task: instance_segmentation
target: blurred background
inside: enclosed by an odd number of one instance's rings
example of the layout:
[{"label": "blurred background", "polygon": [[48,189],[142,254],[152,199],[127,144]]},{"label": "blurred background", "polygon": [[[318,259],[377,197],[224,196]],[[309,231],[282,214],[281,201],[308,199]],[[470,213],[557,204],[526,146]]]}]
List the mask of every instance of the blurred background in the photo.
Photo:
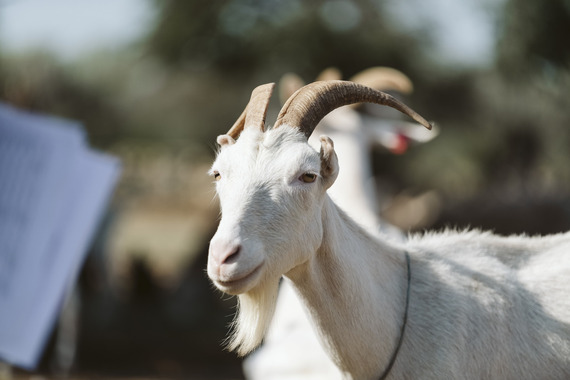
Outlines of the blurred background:
[{"label": "blurred background", "polygon": [[[466,0],[459,2],[440,0],[222,0],[218,1],[116,0],[0,0],[0,100],[19,107],[79,120],[85,125],[92,146],[119,156],[123,163],[123,176],[88,257],[73,296],[49,344],[37,374],[49,377],[149,377],[199,379],[242,379],[240,360],[221,348],[236,302],[214,290],[205,276],[207,245],[216,228],[218,208],[207,171],[215,152],[215,136],[225,133],[242,111],[255,85],[278,81],[284,73],[294,72],[310,83],[325,67],[338,67],[346,79],[365,68],[382,65],[399,69],[413,79],[414,91],[404,101],[440,127],[440,136],[399,156],[378,150],[371,156],[385,219],[405,230],[414,231],[451,226],[491,229],[498,233],[548,234],[570,229],[570,0]],[[271,106],[268,121],[274,120],[280,106],[276,99]]]}]

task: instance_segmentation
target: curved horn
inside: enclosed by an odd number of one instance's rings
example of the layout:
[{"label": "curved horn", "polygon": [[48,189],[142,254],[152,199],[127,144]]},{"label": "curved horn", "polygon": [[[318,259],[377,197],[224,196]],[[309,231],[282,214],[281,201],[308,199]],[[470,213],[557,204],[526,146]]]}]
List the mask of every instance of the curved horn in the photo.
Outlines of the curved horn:
[{"label": "curved horn", "polygon": [[269,103],[275,84],[276,83],[269,83],[256,87],[253,91],[250,100],[241,115],[226,134],[236,139],[246,126],[248,128],[256,127],[263,131],[264,127],[265,119]]},{"label": "curved horn", "polygon": [[336,80],[315,82],[305,86],[292,95],[284,105],[279,113],[274,129],[285,124],[294,127],[298,127],[308,138],[322,118],[333,110],[342,106],[357,103],[374,103],[389,106],[407,115],[428,129],[432,128],[431,124],[413,110],[390,95],[353,82]]}]

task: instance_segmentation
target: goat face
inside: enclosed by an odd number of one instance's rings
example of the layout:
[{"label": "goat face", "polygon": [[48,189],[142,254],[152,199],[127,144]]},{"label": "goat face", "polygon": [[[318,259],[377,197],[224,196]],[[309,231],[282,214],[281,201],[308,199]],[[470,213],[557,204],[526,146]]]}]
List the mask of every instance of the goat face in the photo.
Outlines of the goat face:
[{"label": "goat face", "polygon": [[259,286],[268,280],[277,280],[280,276],[308,259],[319,246],[322,239],[321,209],[327,188],[331,186],[338,174],[338,165],[331,140],[323,137],[320,155],[308,145],[307,140],[296,128],[278,128],[264,133],[257,130],[245,130],[237,142],[227,135],[218,138],[221,148],[210,172],[216,177],[216,190],[220,201],[222,216],[217,232],[211,240],[208,261],[208,275],[218,288],[227,294],[240,294]]},{"label": "goat face", "polygon": [[273,129],[264,133],[265,115],[274,84],[267,84],[255,88],[245,110],[228,132],[217,139],[221,149],[211,171],[217,180],[217,192],[221,202],[222,218],[210,245],[208,264],[208,275],[219,289],[230,294],[246,293],[271,280],[275,285],[279,277],[309,259],[321,244],[323,232],[321,211],[326,192],[338,176],[338,163],[331,139],[322,136],[320,154],[311,148],[307,141],[320,120],[331,111],[344,105],[362,102],[368,102],[387,105],[405,113],[430,130],[431,125],[421,116],[389,95],[351,82],[335,81],[322,81],[305,86],[296,92],[283,106]]}]

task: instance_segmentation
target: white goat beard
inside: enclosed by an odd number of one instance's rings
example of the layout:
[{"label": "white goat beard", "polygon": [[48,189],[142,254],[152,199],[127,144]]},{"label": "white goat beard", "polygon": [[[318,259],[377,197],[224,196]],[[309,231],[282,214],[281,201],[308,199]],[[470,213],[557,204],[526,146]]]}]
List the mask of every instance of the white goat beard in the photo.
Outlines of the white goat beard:
[{"label": "white goat beard", "polygon": [[276,305],[279,285],[278,281],[272,282],[258,286],[246,293],[238,295],[237,313],[232,324],[232,332],[229,338],[227,348],[232,351],[236,351],[241,356],[246,355],[260,345],[269,327],[271,321],[273,317]]}]

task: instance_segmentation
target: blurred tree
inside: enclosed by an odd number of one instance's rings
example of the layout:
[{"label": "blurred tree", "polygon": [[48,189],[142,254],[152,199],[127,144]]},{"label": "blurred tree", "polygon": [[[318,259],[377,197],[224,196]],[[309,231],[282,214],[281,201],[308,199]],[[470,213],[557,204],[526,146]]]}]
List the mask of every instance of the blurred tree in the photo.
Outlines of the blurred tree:
[{"label": "blurred tree", "polygon": [[568,69],[570,64],[570,45],[568,41],[570,34],[570,1],[564,0],[535,1],[517,0],[508,0],[505,5],[499,31],[499,37],[497,50],[498,64],[500,69],[507,78],[514,79],[520,79],[529,74],[547,74],[560,69]]},{"label": "blurred tree", "polygon": [[409,72],[410,58],[418,56],[421,37],[403,34],[385,18],[379,2],[368,0],[319,0],[310,2],[269,0],[231,0],[212,2],[191,0],[183,2],[154,2],[159,10],[156,24],[149,36],[150,49],[171,65],[190,65],[194,70],[212,68],[231,76],[240,75],[259,77],[261,72],[272,77],[291,70],[312,79],[324,67],[335,65],[348,75],[367,67],[381,64],[397,67]]},{"label": "blurred tree", "polygon": [[119,138],[127,117],[122,115],[118,108],[104,94],[101,89],[91,86],[85,86],[74,78],[70,71],[48,54],[37,52],[28,55],[7,57],[0,60],[0,99],[16,107],[33,111],[42,112],[80,121],[86,129],[91,143],[95,146],[102,147],[107,146]]},{"label": "blurred tree", "polygon": [[[313,80],[320,71],[329,66],[337,66],[346,77],[371,66],[384,65],[399,68],[414,78],[422,68],[423,35],[412,35],[402,31],[383,11],[382,2],[375,0],[316,0],[311,2],[270,0],[229,0],[206,2],[197,0],[179,1],[156,1],[157,17],[146,39],[148,56],[158,57],[165,66],[166,79],[160,93],[148,107],[139,107],[146,123],[153,121],[163,123],[162,131],[170,130],[210,146],[216,135],[228,129],[238,116],[249,98],[251,88],[260,83],[277,81],[285,72],[295,72],[308,81]],[[166,112],[156,112],[165,102],[170,105]],[[148,116],[146,110],[153,110],[153,115],[160,115],[161,120]]]}]

